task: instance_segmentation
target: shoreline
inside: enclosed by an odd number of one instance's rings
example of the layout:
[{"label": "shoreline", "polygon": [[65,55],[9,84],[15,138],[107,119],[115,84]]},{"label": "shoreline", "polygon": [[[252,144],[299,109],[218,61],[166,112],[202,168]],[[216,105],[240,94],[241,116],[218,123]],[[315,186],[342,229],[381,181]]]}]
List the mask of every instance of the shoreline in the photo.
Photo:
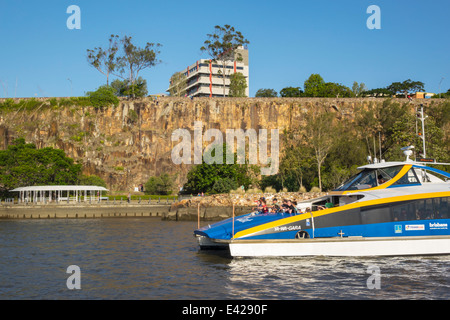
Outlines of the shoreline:
[{"label": "shoreline", "polygon": [[[0,209],[0,220],[13,219],[86,219],[109,218],[126,218],[149,217],[157,218],[168,221],[196,221],[200,218],[201,221],[217,221],[232,217],[233,211],[233,207],[227,206],[201,207],[202,208],[193,207],[174,209],[170,205],[150,205],[136,204],[104,205],[100,204],[94,205],[81,205],[77,204],[57,205],[42,205],[38,204],[30,205],[19,205],[3,205]],[[248,207],[235,207],[235,214],[236,216],[250,212]]]},{"label": "shoreline", "polygon": [[97,202],[93,203],[85,202],[35,203],[21,204],[2,203],[0,207],[0,220],[7,219],[65,219],[96,218],[157,217],[163,220],[172,221],[220,221],[234,216],[239,216],[251,212],[256,200],[263,196],[269,201],[275,197],[280,200],[286,198],[302,201],[324,195],[324,192],[301,193],[291,192],[281,193],[230,194],[219,194],[202,197],[193,197],[170,203],[168,200],[154,203],[131,201],[131,204],[126,201],[114,202]]}]

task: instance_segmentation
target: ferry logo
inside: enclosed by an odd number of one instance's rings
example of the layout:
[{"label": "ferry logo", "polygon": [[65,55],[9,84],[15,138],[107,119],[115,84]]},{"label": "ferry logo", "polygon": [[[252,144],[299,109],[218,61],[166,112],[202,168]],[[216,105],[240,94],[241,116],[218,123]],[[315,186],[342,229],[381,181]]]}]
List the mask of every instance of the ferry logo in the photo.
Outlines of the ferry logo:
[{"label": "ferry logo", "polygon": [[442,223],[436,222],[432,223],[430,222],[429,224],[429,228],[432,229],[448,229],[448,224],[446,223]]},{"label": "ferry logo", "polygon": [[239,218],[235,220],[238,221],[242,223],[248,222],[254,220],[248,217],[243,217],[245,218]]},{"label": "ferry logo", "polygon": [[395,225],[395,233],[402,233],[402,225]]},{"label": "ferry logo", "polygon": [[419,224],[415,225],[405,225],[405,230],[408,231],[412,231],[425,230],[425,225],[423,224]]}]

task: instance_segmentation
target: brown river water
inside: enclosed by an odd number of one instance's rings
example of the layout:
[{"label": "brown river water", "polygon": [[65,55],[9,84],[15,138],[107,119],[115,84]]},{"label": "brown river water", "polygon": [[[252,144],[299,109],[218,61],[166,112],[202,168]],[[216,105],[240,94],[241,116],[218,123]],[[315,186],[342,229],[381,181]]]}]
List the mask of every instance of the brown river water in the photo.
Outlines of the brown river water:
[{"label": "brown river water", "polygon": [[[0,299],[6,300],[40,299],[82,299],[185,300],[290,300],[313,299],[329,300],[404,299],[450,300],[450,256],[424,256],[381,258],[334,258],[326,257],[251,259],[233,259],[225,253],[217,254],[199,251],[193,234],[198,222],[182,221],[162,221],[158,218],[107,218],[93,219],[0,220]],[[71,265],[78,265],[80,289],[69,290],[67,282],[72,273],[66,270]],[[379,270],[375,279],[372,270]]]}]

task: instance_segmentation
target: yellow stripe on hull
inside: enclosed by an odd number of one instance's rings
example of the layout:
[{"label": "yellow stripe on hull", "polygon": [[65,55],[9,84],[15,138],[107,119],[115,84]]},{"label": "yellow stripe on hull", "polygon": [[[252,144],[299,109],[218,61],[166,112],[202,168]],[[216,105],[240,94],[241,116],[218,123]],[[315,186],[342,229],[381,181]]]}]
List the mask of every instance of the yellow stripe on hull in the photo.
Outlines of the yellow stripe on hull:
[{"label": "yellow stripe on hull", "polygon": [[[448,197],[450,196],[450,192],[434,192],[432,193],[427,193],[410,195],[406,195],[394,197],[370,200],[362,202],[357,202],[338,207],[331,208],[312,212],[314,218],[346,210],[354,209],[360,207],[364,207],[382,204],[412,200],[431,199],[431,198]],[[272,228],[299,221],[311,218],[311,213],[304,213],[302,214],[282,219],[264,224],[244,230],[237,232],[232,239],[236,239],[252,235],[252,234]]]}]

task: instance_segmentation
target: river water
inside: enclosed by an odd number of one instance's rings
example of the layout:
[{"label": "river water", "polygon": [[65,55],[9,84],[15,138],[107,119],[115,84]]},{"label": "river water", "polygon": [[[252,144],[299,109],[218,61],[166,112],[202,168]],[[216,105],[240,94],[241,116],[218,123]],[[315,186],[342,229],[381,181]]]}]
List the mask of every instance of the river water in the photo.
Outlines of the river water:
[{"label": "river water", "polygon": [[[233,259],[225,255],[211,254],[199,251],[192,232],[197,226],[197,222],[176,222],[162,221],[157,218],[109,218],[99,219],[0,220],[0,299],[120,299],[185,300],[237,300],[258,299],[275,300],[324,299],[450,299],[450,256],[399,257],[389,258],[331,258],[327,257],[301,258]],[[79,266],[80,289],[68,290],[67,281],[72,274],[67,272],[67,268],[72,265]]]}]

